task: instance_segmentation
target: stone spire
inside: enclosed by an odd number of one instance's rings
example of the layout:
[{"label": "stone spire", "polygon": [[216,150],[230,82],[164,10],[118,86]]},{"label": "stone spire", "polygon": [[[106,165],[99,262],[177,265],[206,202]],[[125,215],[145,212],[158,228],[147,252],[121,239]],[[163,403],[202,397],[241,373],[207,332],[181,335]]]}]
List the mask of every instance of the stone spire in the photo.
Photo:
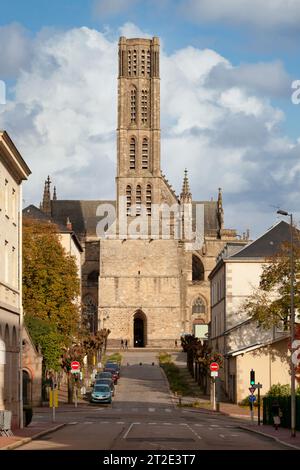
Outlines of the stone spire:
[{"label": "stone spire", "polygon": [[57,186],[54,186],[53,197],[53,201],[56,201],[57,200],[56,187]]},{"label": "stone spire", "polygon": [[187,169],[185,169],[185,173],[183,181],[182,191],[180,195],[180,199],[181,203],[191,203],[192,201],[192,195],[190,190],[188,177],[187,172],[188,174]]},{"label": "stone spire", "polygon": [[51,216],[51,196],[50,191],[51,181],[49,175],[47,179],[45,182],[43,198],[43,200],[41,208],[44,213],[50,216]]},{"label": "stone spire", "polygon": [[220,230],[223,230],[224,228],[224,214],[222,198],[222,190],[223,189],[219,188],[218,198],[217,205],[217,210],[219,225]]}]

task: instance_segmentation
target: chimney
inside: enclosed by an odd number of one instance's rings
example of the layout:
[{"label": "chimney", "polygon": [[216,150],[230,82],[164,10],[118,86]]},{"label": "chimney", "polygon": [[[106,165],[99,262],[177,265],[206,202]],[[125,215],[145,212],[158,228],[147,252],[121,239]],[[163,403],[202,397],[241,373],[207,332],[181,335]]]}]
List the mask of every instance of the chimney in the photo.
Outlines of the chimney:
[{"label": "chimney", "polygon": [[69,231],[73,231],[72,224],[69,217],[67,217],[66,226]]}]

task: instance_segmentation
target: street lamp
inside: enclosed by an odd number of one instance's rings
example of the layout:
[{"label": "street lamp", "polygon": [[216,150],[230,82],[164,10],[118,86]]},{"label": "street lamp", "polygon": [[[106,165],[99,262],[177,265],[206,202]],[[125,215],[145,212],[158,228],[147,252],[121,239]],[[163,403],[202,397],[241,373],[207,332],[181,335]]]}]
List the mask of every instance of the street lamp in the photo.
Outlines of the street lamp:
[{"label": "street lamp", "polygon": [[[290,287],[290,325],[291,347],[292,350],[295,338],[295,321],[294,298],[294,279],[295,275],[294,270],[294,265],[293,242],[293,214],[282,210],[278,210],[277,214],[290,217],[290,268],[291,272]],[[296,411],[295,388],[295,367],[293,361],[293,355],[291,350],[290,366],[291,368],[291,436],[294,437],[296,436],[296,432],[295,428],[296,422]]]}]

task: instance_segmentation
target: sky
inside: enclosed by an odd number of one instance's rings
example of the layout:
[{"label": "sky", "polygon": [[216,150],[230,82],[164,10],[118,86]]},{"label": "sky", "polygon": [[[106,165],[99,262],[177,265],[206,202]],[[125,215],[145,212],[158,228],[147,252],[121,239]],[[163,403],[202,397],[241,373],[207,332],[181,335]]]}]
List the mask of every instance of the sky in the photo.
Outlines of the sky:
[{"label": "sky", "polygon": [[276,211],[278,207],[294,213],[296,222],[300,222],[300,105],[292,102],[292,83],[300,78],[298,45],[300,41],[300,0],[162,0],[25,0],[0,0],[0,84],[6,84],[6,104],[0,103],[0,128],[7,130],[33,173],[24,185],[24,205],[40,203],[44,181],[49,174],[56,186],[59,199],[115,199],[117,107],[117,46],[119,37],[159,37],[161,46],[161,91],[162,169],[178,194],[181,190],[184,168],[188,169],[193,200],[217,199],[218,187],[222,187],[226,228],[236,228],[241,235],[249,227],[251,239],[257,237],[277,221]]}]

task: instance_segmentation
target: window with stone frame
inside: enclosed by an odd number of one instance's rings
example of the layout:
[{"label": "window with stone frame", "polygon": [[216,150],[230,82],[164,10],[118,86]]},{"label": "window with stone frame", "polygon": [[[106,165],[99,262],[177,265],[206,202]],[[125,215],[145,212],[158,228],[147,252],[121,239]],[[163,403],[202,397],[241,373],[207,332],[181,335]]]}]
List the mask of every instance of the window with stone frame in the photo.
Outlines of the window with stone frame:
[{"label": "window with stone frame", "polygon": [[97,306],[95,301],[91,294],[89,294],[84,297],[83,302],[83,320],[86,326],[91,332],[95,332],[96,331],[97,315]]},{"label": "window with stone frame", "polygon": [[136,165],[136,141],[134,137],[132,137],[130,141],[130,169],[135,169]]},{"label": "window with stone frame", "polygon": [[140,65],[141,75],[144,76],[145,76],[146,66],[146,57],[145,50],[141,50],[141,60]]},{"label": "window with stone frame", "polygon": [[152,188],[150,184],[148,184],[146,188],[146,207],[147,215],[151,216],[151,212],[152,198]]},{"label": "window with stone frame", "polygon": [[206,313],[206,309],[205,304],[202,298],[200,297],[198,297],[194,302],[192,308],[192,314],[195,315],[202,315]]},{"label": "window with stone frame", "polygon": [[150,50],[147,50],[147,66],[146,73],[149,78],[151,74],[151,54]]},{"label": "window with stone frame", "polygon": [[130,91],[130,121],[132,124],[136,123],[136,103],[137,91],[135,87],[132,87]]},{"label": "window with stone frame", "polygon": [[141,116],[141,120],[142,124],[147,124],[148,120],[148,90],[146,89],[142,89],[141,94],[141,110],[140,114]]},{"label": "window with stone frame", "polygon": [[148,139],[146,138],[144,138],[142,142],[142,169],[148,169],[149,165],[149,150]]},{"label": "window with stone frame", "polygon": [[134,48],[132,56],[132,75],[135,76],[137,75],[137,52]]},{"label": "window with stone frame", "polygon": [[132,193],[131,186],[129,185],[127,185],[126,190],[126,206],[127,216],[129,216],[131,215],[132,197]]},{"label": "window with stone frame", "polygon": [[202,262],[198,256],[194,255],[192,257],[192,281],[195,282],[203,281],[204,279],[204,267]]},{"label": "window with stone frame", "polygon": [[132,72],[132,54],[130,49],[128,52],[128,75],[131,76]]},{"label": "window with stone frame", "polygon": [[136,214],[137,216],[141,215],[142,201],[142,193],[141,186],[139,185],[137,185],[136,190]]}]

